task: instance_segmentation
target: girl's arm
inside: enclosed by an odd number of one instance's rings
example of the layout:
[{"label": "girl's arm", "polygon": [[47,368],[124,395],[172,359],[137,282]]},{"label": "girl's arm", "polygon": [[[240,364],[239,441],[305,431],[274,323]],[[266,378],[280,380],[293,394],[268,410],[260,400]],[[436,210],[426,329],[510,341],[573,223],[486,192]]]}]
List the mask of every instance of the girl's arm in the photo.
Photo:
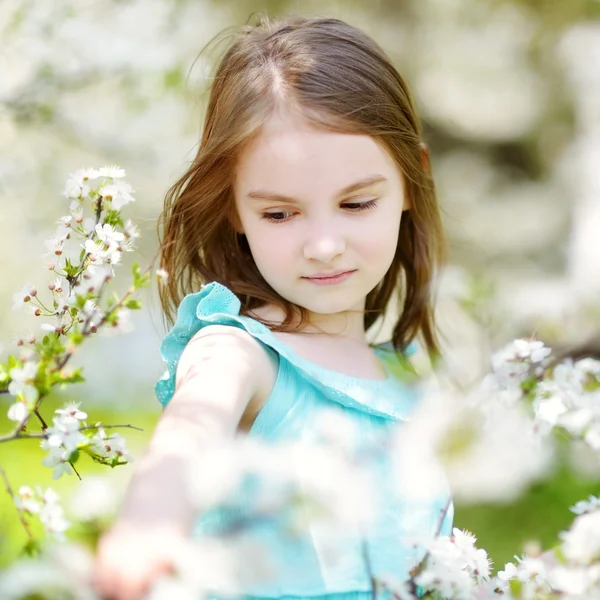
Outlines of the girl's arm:
[{"label": "girl's arm", "polygon": [[245,331],[228,326],[212,325],[201,330],[186,346],[178,366],[175,393],[160,419],[145,454],[136,468],[114,527],[100,542],[94,580],[100,591],[110,597],[133,599],[139,597],[155,577],[170,569],[170,556],[176,549],[177,541],[188,537],[196,512],[189,500],[188,488],[190,464],[211,440],[233,436],[249,403],[268,396],[276,378],[276,365],[259,343]]},{"label": "girl's arm", "polygon": [[174,523],[187,532],[196,516],[187,498],[188,465],[210,440],[233,436],[248,404],[274,381],[274,367],[270,358],[257,341],[245,331],[227,326],[215,325],[201,330],[186,347],[178,365],[175,394],[166,408],[154,432],[146,454],[137,468],[121,510],[119,520],[143,524],[160,520]]}]

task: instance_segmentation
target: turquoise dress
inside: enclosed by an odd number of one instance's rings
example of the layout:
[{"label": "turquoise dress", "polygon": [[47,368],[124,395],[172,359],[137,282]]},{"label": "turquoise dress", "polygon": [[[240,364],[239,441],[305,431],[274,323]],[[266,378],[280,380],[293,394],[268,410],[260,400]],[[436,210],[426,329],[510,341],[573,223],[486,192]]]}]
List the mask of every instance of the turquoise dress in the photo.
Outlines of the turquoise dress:
[{"label": "turquoise dress", "polygon": [[[324,368],[297,355],[292,348],[278,340],[268,328],[257,320],[240,315],[240,301],[226,286],[211,282],[196,293],[186,296],[179,307],[176,323],[162,342],[161,351],[167,370],[156,386],[157,397],[164,407],[174,394],[177,363],[186,345],[201,328],[214,324],[243,328],[278,359],[278,372],[272,392],[251,427],[248,435],[269,444],[312,441],[315,426],[324,411],[338,410],[357,424],[362,443],[371,444],[367,466],[372,475],[378,498],[377,518],[367,533],[360,536],[350,531],[340,536],[339,540],[323,539],[321,531],[308,525],[300,535],[291,536],[277,520],[252,522],[252,495],[247,489],[237,495],[234,503],[204,512],[194,526],[193,535],[199,537],[226,532],[233,519],[249,518],[250,526],[244,529],[244,541],[267,551],[274,576],[245,584],[243,598],[302,600],[368,600],[372,598],[371,584],[365,559],[367,553],[371,573],[377,577],[399,579],[405,578],[411,566],[423,556],[423,550],[406,542],[408,538],[434,536],[442,513],[449,500],[449,492],[418,504],[403,496],[392,479],[390,461],[385,451],[372,452],[373,448],[384,449],[386,436],[409,418],[420,398],[408,381],[411,373],[406,356],[399,354],[389,345],[374,347],[389,377],[383,380],[357,378]],[[454,507],[451,503],[442,524],[441,535],[451,535]]]}]

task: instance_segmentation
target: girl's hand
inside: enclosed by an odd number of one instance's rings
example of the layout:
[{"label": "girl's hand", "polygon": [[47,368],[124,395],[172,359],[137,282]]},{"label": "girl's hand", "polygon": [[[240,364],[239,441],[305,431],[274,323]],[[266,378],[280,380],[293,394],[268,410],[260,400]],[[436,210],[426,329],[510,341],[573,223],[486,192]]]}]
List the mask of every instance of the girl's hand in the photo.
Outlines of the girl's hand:
[{"label": "girl's hand", "polygon": [[133,525],[125,522],[116,524],[109,532],[102,537],[98,545],[92,584],[100,595],[107,600],[141,600],[160,576],[173,571],[174,558],[187,540],[181,529],[171,525],[161,525],[147,526]]}]

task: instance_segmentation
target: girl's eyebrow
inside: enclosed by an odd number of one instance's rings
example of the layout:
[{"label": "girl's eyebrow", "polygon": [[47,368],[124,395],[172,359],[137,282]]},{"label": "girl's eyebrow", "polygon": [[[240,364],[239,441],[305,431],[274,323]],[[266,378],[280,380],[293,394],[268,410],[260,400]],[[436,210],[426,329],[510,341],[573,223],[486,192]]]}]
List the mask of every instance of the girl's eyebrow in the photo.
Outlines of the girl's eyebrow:
[{"label": "girl's eyebrow", "polygon": [[[371,175],[349,185],[340,190],[338,194],[339,196],[363,189],[380,182],[387,181],[387,178],[381,175]],[[291,197],[273,192],[258,190],[248,192],[247,197],[253,199],[259,199],[275,201],[283,201],[289,203],[298,203],[298,201]]]}]

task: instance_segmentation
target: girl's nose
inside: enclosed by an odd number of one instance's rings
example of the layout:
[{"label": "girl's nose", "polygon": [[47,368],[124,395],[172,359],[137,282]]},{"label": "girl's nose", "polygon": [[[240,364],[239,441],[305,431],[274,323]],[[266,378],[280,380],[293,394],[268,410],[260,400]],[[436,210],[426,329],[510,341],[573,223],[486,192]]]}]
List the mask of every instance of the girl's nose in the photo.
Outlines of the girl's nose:
[{"label": "girl's nose", "polygon": [[330,262],[336,257],[344,253],[346,248],[343,237],[330,231],[323,231],[320,233],[312,236],[307,242],[304,247],[304,255],[306,259],[313,260],[317,260],[325,263]]}]

